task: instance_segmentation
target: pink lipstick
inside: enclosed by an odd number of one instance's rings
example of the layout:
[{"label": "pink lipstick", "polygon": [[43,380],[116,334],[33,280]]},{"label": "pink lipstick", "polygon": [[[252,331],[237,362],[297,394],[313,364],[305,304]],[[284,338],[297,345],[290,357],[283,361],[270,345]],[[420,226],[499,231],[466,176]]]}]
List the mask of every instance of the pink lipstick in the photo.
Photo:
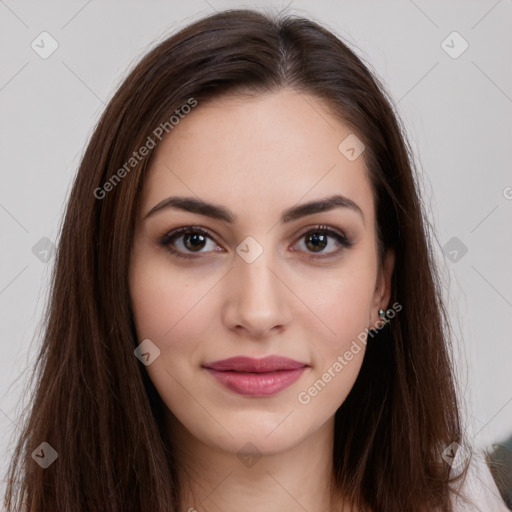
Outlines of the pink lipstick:
[{"label": "pink lipstick", "polygon": [[219,382],[231,390],[240,394],[257,397],[270,396],[286,388],[295,382],[309,365],[280,356],[269,356],[258,359],[241,356],[240,356],[209,363],[203,365]]}]

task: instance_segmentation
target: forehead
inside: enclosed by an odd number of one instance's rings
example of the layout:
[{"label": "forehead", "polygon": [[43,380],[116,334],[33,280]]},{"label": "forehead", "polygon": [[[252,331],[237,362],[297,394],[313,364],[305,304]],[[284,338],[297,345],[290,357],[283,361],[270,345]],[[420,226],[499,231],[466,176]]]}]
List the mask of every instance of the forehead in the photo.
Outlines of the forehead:
[{"label": "forehead", "polygon": [[142,213],[147,212],[155,204],[170,195],[197,196],[204,200],[227,205],[231,209],[247,216],[278,213],[290,205],[340,193],[356,202],[369,218],[373,218],[373,205],[371,189],[363,154],[354,160],[348,159],[338,146],[353,133],[319,99],[286,89],[273,93],[251,98],[227,96],[200,104],[180,121],[156,148],[153,160],[145,180],[142,199]]}]

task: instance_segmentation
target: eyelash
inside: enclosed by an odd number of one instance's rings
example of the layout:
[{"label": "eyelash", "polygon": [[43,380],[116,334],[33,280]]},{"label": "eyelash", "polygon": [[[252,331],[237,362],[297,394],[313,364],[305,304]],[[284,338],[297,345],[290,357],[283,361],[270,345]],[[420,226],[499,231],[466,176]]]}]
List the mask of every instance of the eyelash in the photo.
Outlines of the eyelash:
[{"label": "eyelash", "polygon": [[[171,243],[181,236],[193,233],[202,235],[211,239],[216,243],[215,237],[207,230],[198,226],[184,226],[164,235],[158,242],[159,245],[165,247],[173,254],[179,257],[187,259],[194,259],[198,257],[197,255],[202,253],[184,253],[174,248]],[[325,225],[318,225],[300,234],[299,240],[307,235],[320,233],[334,237],[341,246],[346,249],[351,247],[353,243],[350,239],[340,232]],[[323,259],[335,256],[344,249],[339,249],[333,252],[320,255],[316,255],[312,252],[308,257],[311,259]]]}]

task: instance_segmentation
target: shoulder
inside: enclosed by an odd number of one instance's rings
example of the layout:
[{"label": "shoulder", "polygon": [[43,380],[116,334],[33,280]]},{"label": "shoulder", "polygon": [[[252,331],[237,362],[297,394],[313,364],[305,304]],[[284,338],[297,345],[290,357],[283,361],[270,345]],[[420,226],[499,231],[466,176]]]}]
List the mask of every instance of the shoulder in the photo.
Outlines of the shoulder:
[{"label": "shoulder", "polygon": [[[468,471],[464,479],[457,482],[453,487],[456,491],[452,493],[453,512],[508,512],[509,510],[502,498],[490,471],[486,463],[483,453],[476,451],[471,454]],[[457,493],[463,495],[458,497]],[[470,503],[466,502],[470,499]]]}]

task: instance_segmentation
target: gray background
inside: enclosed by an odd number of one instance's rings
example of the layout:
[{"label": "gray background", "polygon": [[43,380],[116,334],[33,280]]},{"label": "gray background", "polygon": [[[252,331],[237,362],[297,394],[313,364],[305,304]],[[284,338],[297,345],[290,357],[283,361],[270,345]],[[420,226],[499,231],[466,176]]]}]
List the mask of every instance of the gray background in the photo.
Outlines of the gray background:
[{"label": "gray background", "polygon": [[[344,38],[382,81],[393,97],[413,146],[422,176],[422,195],[435,230],[434,246],[441,270],[455,335],[455,365],[466,408],[466,423],[472,442],[480,448],[504,441],[512,432],[512,346],[511,342],[512,285],[511,257],[512,177],[510,166],[510,122],[512,110],[512,75],[510,61],[512,46],[512,0],[468,1],[322,1],[230,2],[217,0],[177,1],[63,1],[55,2],[0,0],[0,148],[1,152],[0,223],[2,243],[0,277],[0,470],[2,477],[16,437],[27,367],[33,362],[38,345],[37,330],[48,291],[48,280],[53,260],[45,251],[57,239],[59,224],[81,154],[103,108],[128,70],[147,50],[179,28],[212,11],[238,7],[271,8],[311,17]],[[45,60],[30,45],[34,42],[40,53],[51,48],[49,36],[39,36],[46,30],[57,43],[59,48]],[[460,55],[465,40],[470,46]],[[456,30],[464,40],[450,34]]]}]

